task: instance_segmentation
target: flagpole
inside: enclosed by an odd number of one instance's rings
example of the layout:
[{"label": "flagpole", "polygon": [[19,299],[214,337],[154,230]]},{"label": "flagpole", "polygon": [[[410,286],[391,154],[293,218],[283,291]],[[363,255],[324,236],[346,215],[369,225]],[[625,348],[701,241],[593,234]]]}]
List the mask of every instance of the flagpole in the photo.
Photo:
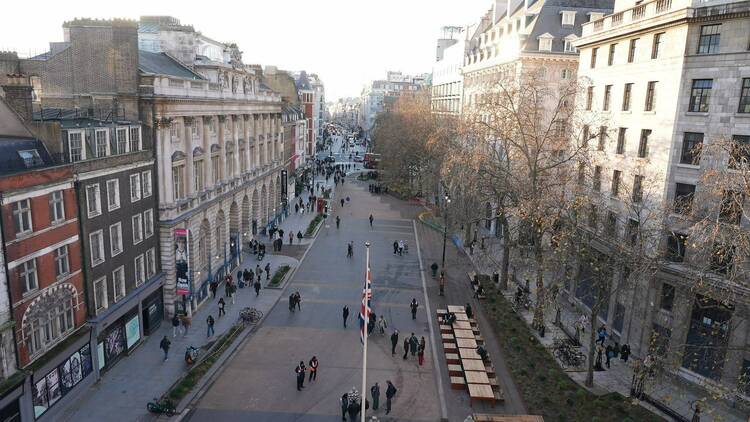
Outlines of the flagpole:
[{"label": "flagpole", "polygon": [[362,382],[361,407],[361,422],[365,422],[366,418],[365,411],[366,413],[366,373],[367,351],[367,333],[368,335],[367,324],[369,321],[369,300],[367,296],[368,283],[368,279],[370,268],[369,264],[370,242],[365,242],[366,250],[366,271],[365,290],[363,293],[366,306],[365,307],[365,312],[364,331],[363,329],[364,336],[363,359]]}]

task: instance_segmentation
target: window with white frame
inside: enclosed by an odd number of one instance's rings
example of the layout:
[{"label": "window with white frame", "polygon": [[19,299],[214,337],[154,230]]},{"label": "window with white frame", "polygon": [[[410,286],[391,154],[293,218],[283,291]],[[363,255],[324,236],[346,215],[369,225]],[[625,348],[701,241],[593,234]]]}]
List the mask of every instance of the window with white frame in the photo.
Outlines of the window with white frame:
[{"label": "window with white frame", "polygon": [[117,222],[109,227],[111,256],[113,257],[120,254],[123,250],[122,227],[121,222]]},{"label": "window with white frame", "polygon": [[132,152],[141,150],[141,146],[140,127],[130,127],[129,130],[129,151]]},{"label": "window with white frame", "polygon": [[94,295],[95,309],[97,314],[102,311],[108,307],[108,297],[107,278],[103,277],[94,281]]},{"label": "window with white frame", "polygon": [[152,183],[151,170],[142,172],[142,185],[143,197],[146,198],[151,196],[152,194]]},{"label": "window with white frame", "polygon": [[539,51],[551,51],[552,47],[552,42],[553,38],[552,36],[548,34],[544,34],[538,38],[539,42]]},{"label": "window with white frame", "polygon": [[574,39],[565,39],[564,42],[564,50],[565,52],[574,53],[577,51],[573,43]]},{"label": "window with white frame", "polygon": [[177,165],[172,168],[173,198],[174,201],[179,200],[185,198],[184,177],[184,165]]},{"label": "window with white frame", "polygon": [[141,177],[140,173],[135,173],[130,175],[130,190],[131,202],[135,202],[141,199]]},{"label": "window with white frame", "polygon": [[50,346],[63,338],[65,334],[75,329],[74,310],[75,295],[66,289],[59,289],[50,293],[49,302],[56,304],[48,309],[44,308],[48,302],[33,302],[28,309],[22,325],[23,340],[27,348],[28,354],[32,356],[44,352]]},{"label": "window with white frame", "polygon": [[195,160],[193,163],[194,192],[202,192],[204,189],[204,160]]},{"label": "window with white frame", "polygon": [[14,203],[13,212],[14,223],[16,235],[24,234],[32,231],[32,217],[30,203],[30,199],[24,199]]},{"label": "window with white frame", "polygon": [[103,231],[99,230],[94,232],[89,235],[89,241],[90,247],[91,263],[92,267],[100,264],[105,261]]},{"label": "window with white frame", "polygon": [[109,145],[108,142],[108,131],[105,129],[96,129],[95,132],[95,146],[96,150],[95,153],[97,158],[106,157],[108,154]]},{"label": "window with white frame", "polygon": [[120,208],[120,204],[119,179],[111,179],[106,182],[107,194],[108,207],[108,211],[112,211]]},{"label": "window with white frame", "polygon": [[562,18],[562,25],[565,26],[573,26],[575,23],[575,18],[576,12],[574,11],[563,11],[561,12]]},{"label": "window with white frame", "polygon": [[154,228],[153,209],[149,209],[144,211],[143,215],[144,223],[144,232],[146,239],[152,236],[154,232]]},{"label": "window with white frame", "polygon": [[212,176],[212,180],[215,185],[220,183],[220,158],[218,154],[215,155],[211,157]]},{"label": "window with white frame", "polygon": [[98,183],[92,184],[86,186],[87,212],[88,217],[93,217],[97,216],[101,214],[100,189],[99,184]]},{"label": "window with white frame", "polygon": [[139,244],[143,239],[143,222],[141,214],[137,214],[132,217],[132,224],[133,240],[133,244]]},{"label": "window with white frame", "polygon": [[50,216],[52,223],[58,223],[65,220],[64,199],[64,192],[61,190],[53,192],[49,195]]},{"label": "window with white frame", "polygon": [[72,131],[68,133],[68,144],[69,158],[70,162],[75,162],[87,159],[86,158],[85,151],[83,144],[83,131]]},{"label": "window with white frame", "polygon": [[180,142],[181,138],[180,133],[180,125],[178,122],[174,121],[170,126],[170,134],[171,142],[175,142],[176,143]]},{"label": "window with white frame", "polygon": [[127,152],[128,146],[127,138],[127,134],[128,128],[116,128],[116,154],[123,154]]},{"label": "window with white frame", "polygon": [[143,284],[145,280],[145,265],[144,254],[136,256],[134,261],[135,273],[135,283],[137,287]]},{"label": "window with white frame", "polygon": [[561,78],[564,79],[569,79],[571,76],[571,70],[566,68],[561,70]]},{"label": "window with white frame", "polygon": [[35,258],[22,262],[18,267],[18,271],[19,279],[22,291],[22,295],[35,290],[38,288],[38,281],[36,263]]},{"label": "window with white frame", "polygon": [[113,280],[113,294],[115,303],[124,297],[126,292],[125,285],[125,273],[124,266],[120,266],[112,272]]},{"label": "window with white frame", "polygon": [[146,265],[146,276],[150,278],[151,277],[156,274],[156,262],[155,249],[151,248],[145,253]]},{"label": "window with white frame", "polygon": [[68,246],[64,245],[54,251],[54,257],[56,273],[56,277],[59,279],[69,274],[70,272],[69,257],[69,253]]}]

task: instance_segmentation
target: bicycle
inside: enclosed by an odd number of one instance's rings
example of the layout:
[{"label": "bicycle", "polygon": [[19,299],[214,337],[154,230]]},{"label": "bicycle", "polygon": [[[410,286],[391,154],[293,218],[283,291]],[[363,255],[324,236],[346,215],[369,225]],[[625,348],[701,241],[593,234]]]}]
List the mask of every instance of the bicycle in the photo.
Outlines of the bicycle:
[{"label": "bicycle", "polygon": [[553,356],[560,361],[563,366],[570,367],[579,367],[584,365],[588,357],[582,352],[580,348],[572,344],[570,340],[555,339],[553,346]]},{"label": "bicycle", "polygon": [[239,312],[240,318],[244,324],[255,324],[259,322],[263,315],[262,312],[254,308],[246,307]]},{"label": "bicycle", "polygon": [[171,400],[165,398],[161,399],[154,398],[152,402],[147,403],[147,410],[152,413],[159,414],[164,414],[171,417],[176,413],[176,408],[174,404]]}]

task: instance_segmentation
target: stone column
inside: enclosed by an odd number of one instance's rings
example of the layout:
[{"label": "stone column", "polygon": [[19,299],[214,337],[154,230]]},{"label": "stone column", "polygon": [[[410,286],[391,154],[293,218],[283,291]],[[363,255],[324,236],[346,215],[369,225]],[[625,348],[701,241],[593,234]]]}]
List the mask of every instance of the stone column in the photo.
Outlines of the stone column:
[{"label": "stone column", "polygon": [[194,194],[194,185],[193,181],[194,177],[194,161],[193,152],[194,146],[192,136],[192,125],[198,123],[191,117],[183,117],[184,126],[183,127],[185,136],[184,137],[185,141],[183,143],[185,150],[186,157],[185,174],[186,187],[185,191],[188,198],[192,197]]},{"label": "stone column", "polygon": [[242,125],[242,120],[243,120],[241,115],[233,116],[232,122],[232,126],[233,142],[235,148],[234,157],[234,167],[235,171],[233,177],[237,177],[237,176],[242,174],[240,163],[240,157],[241,151],[239,146],[239,141],[242,137],[240,132]]},{"label": "stone column", "polygon": [[730,327],[728,345],[728,351],[724,359],[724,366],[722,376],[722,383],[731,387],[737,386],[737,382],[741,372],[744,358],[743,348],[746,348],[748,341],[748,317],[747,310],[741,304],[735,311],[729,323]]},{"label": "stone column", "polygon": [[[204,124],[204,132],[205,136],[204,149],[204,186],[212,186],[214,185],[213,174],[213,162],[211,158],[211,147],[213,139],[210,139],[208,126],[209,126],[213,120],[215,124],[216,116],[206,116],[203,118]],[[211,177],[210,185],[209,184],[208,177]]]},{"label": "stone column", "polygon": [[[673,304],[671,334],[669,342],[669,352],[670,363],[676,367],[681,366],[684,353],[684,346],[690,326],[690,322],[695,300],[695,294],[684,288],[676,287],[675,299]],[[655,312],[659,304],[653,299],[650,303]],[[643,324],[651,324],[654,319],[650,318]],[[647,349],[649,343],[645,343],[643,349]],[[656,289],[649,289],[654,291],[654,297]],[[645,338],[647,342],[651,338]],[[650,329],[645,332],[651,333]]]},{"label": "stone column", "polygon": [[218,145],[220,146],[219,157],[218,164],[219,162],[219,169],[218,173],[219,183],[225,179],[224,169],[225,170],[226,149],[225,140],[225,133],[226,129],[225,127],[227,118],[232,118],[224,115],[220,115],[219,118]]},{"label": "stone column", "polygon": [[157,152],[157,159],[158,167],[157,172],[161,183],[160,196],[160,204],[166,204],[173,203],[172,166],[172,162],[171,158],[173,153],[169,132],[171,124],[171,119],[162,117],[156,119],[155,126],[156,137],[155,141]]}]

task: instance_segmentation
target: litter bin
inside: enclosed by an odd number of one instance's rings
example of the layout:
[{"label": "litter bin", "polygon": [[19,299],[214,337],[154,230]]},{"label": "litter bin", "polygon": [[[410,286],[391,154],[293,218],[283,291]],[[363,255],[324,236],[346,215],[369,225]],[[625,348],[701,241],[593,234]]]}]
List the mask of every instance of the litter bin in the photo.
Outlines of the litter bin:
[{"label": "litter bin", "polygon": [[492,276],[492,278],[493,282],[497,285],[499,282],[499,273],[496,271],[495,271]]}]

